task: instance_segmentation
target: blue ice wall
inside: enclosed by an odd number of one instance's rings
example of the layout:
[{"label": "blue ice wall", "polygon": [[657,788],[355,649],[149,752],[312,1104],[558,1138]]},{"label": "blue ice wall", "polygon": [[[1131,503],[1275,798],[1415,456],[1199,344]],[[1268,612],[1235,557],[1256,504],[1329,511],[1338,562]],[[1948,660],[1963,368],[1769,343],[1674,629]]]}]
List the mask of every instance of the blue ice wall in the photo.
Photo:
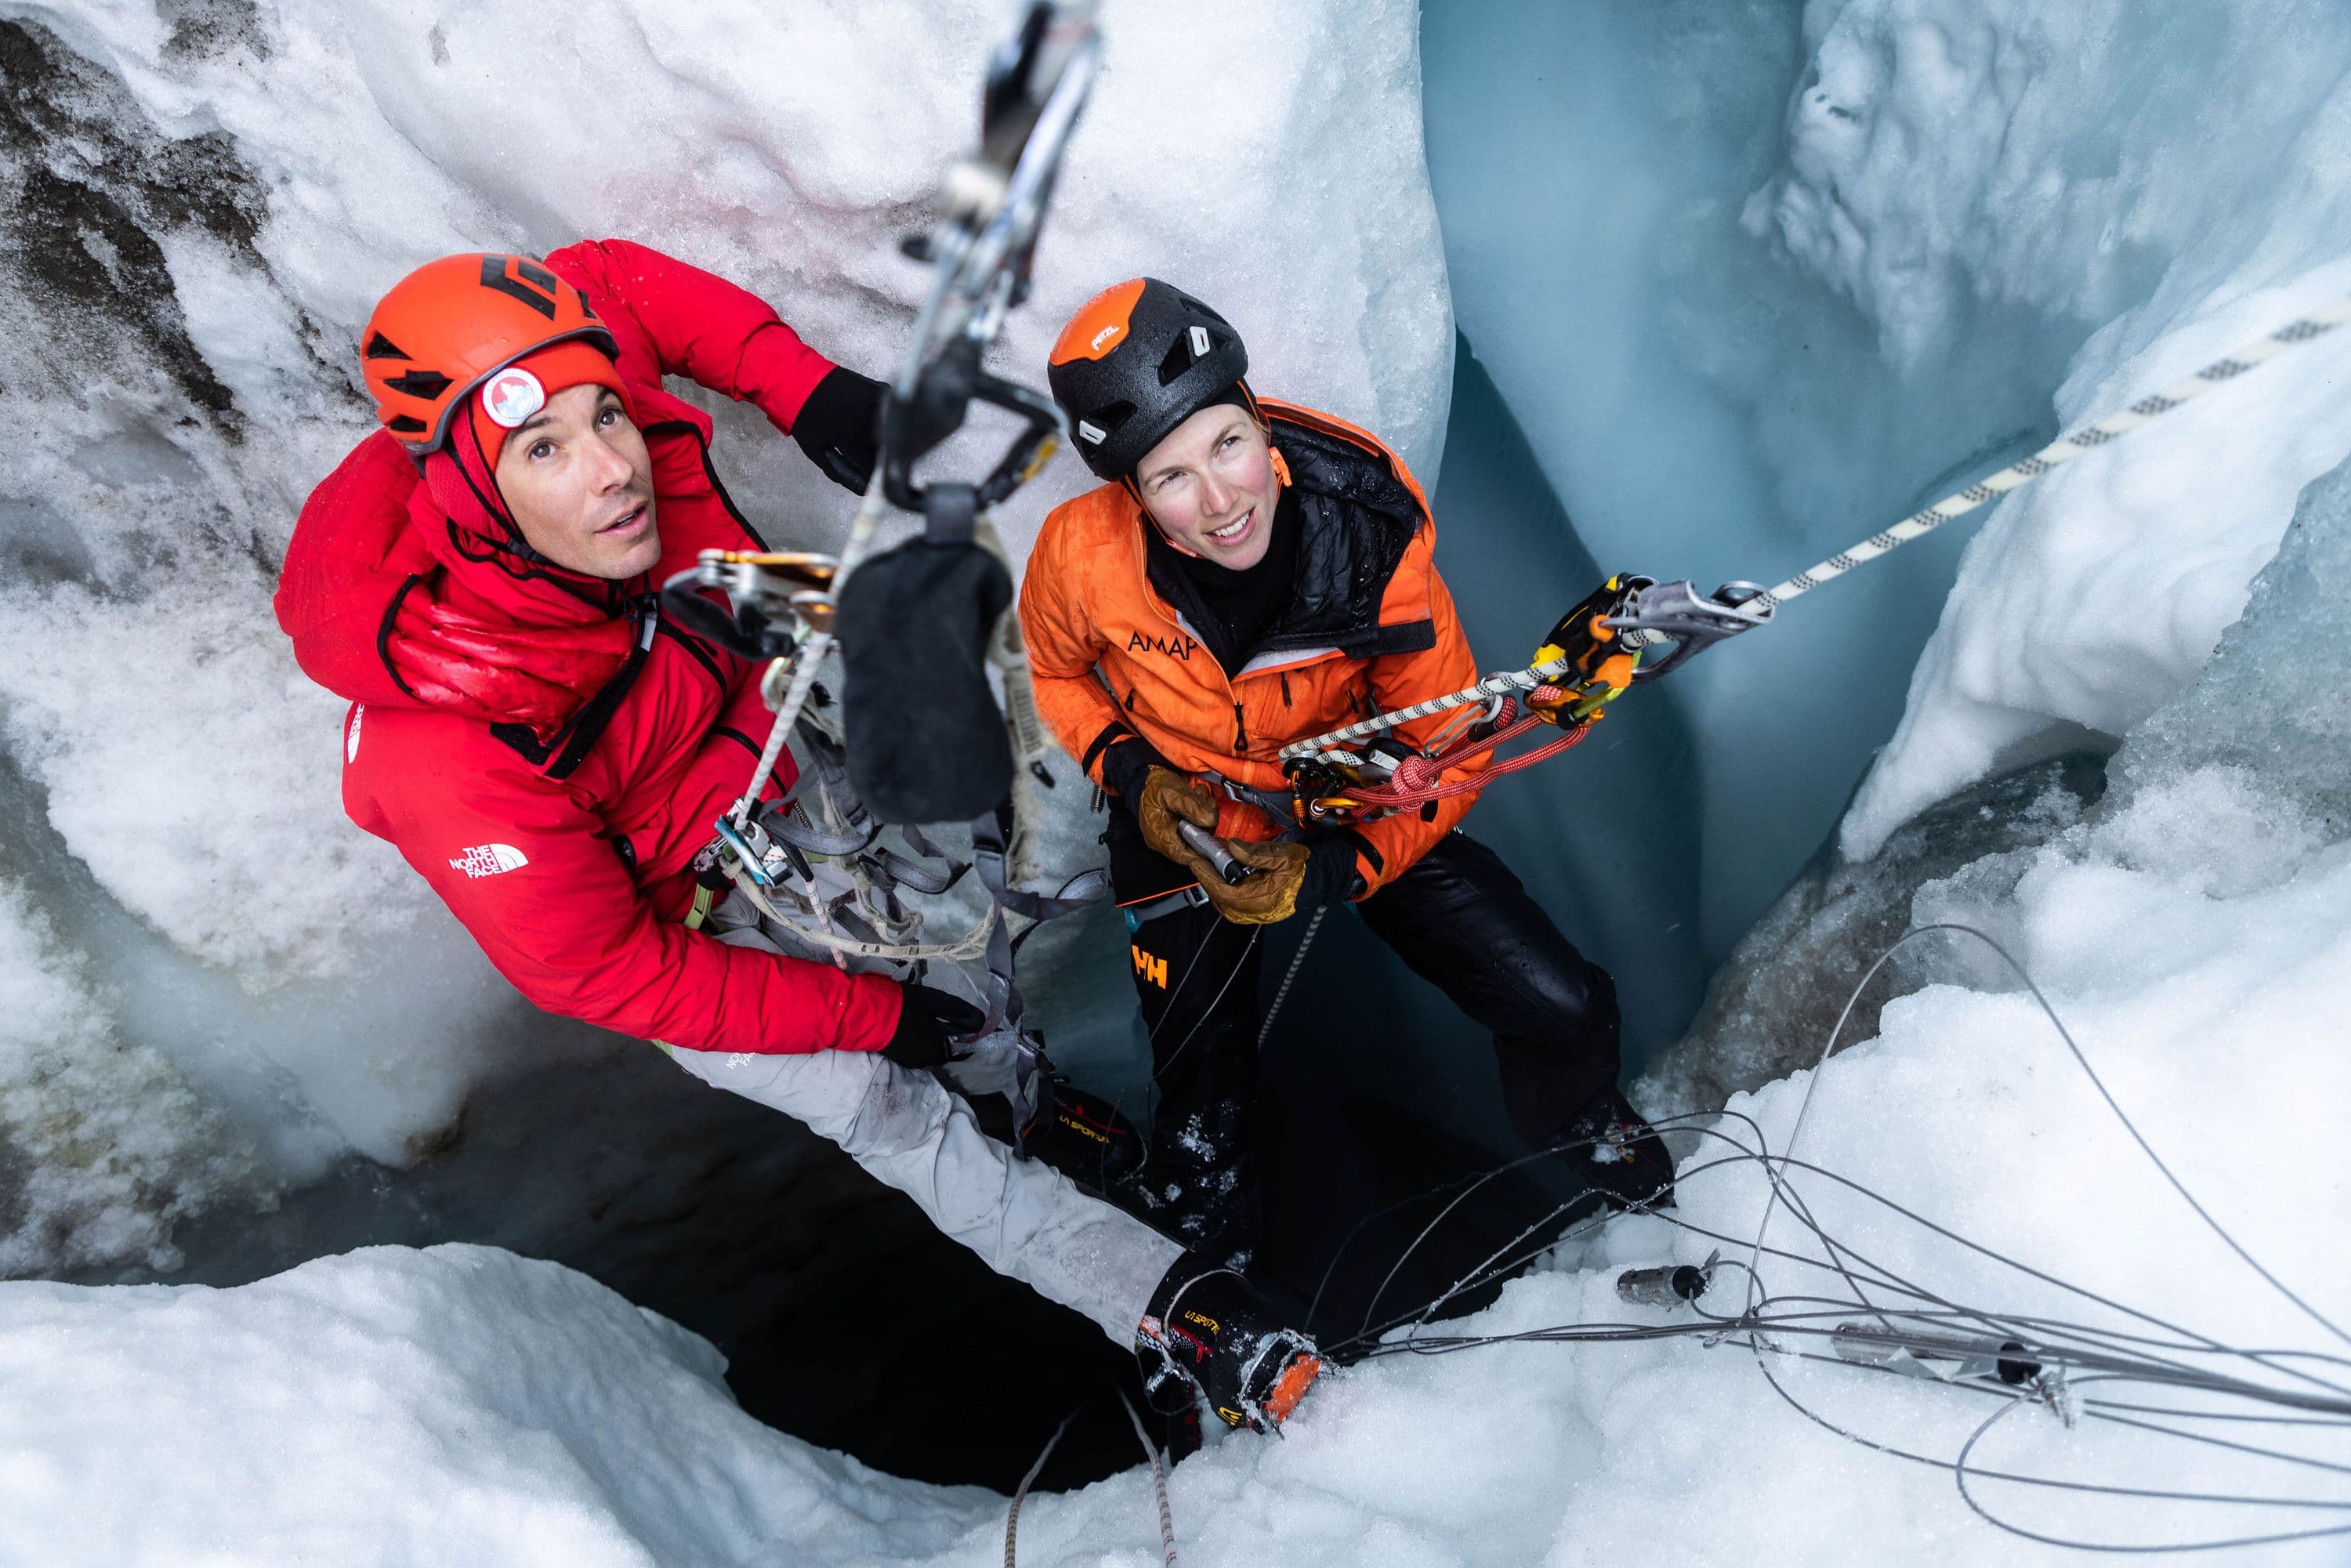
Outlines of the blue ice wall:
[{"label": "blue ice wall", "polygon": [[[1852,305],[1793,269],[1740,225],[1740,205],[1774,167],[1802,57],[1797,0],[1427,0],[1423,16],[1426,133],[1460,333],[1532,455],[1529,470],[1478,469],[1480,443],[1465,422],[1498,419],[1497,403],[1458,395],[1438,503],[1442,559],[1488,665],[1514,662],[1601,568],[1667,577],[1781,579],[1906,512],[1936,487],[2053,433],[2050,397],[2087,326],[1983,305],[1943,352],[1897,372]],[[1911,666],[1936,619],[1969,529],[1957,527],[1786,611],[1778,624],[1705,659],[1625,706],[1668,709],[1687,744],[1643,753],[1656,775],[1592,816],[1520,798],[1566,782],[1590,758],[1573,758],[1489,796],[1471,822],[1545,881],[1553,909],[1625,910],[1609,944],[1660,943],[1652,962],[1677,977],[1721,956],[1828,834],[1870,757],[1898,720]],[[1634,894],[1607,857],[1564,851],[1568,840],[1638,847],[1645,882]],[[1659,916],[1685,889],[1696,948]],[[1653,969],[1667,1013],[1694,995]]]}]

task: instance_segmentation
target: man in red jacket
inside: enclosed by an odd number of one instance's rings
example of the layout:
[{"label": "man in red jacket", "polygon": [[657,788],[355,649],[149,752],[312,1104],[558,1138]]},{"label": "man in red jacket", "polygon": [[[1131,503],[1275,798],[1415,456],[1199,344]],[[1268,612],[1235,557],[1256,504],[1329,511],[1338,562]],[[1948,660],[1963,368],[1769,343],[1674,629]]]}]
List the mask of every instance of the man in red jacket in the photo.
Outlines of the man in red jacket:
[{"label": "man in red jacket", "polygon": [[[738,894],[716,903],[695,863],[749,777],[770,724],[756,666],[662,617],[656,588],[707,548],[765,549],[726,496],[709,460],[710,420],[661,387],[671,373],[756,404],[841,483],[862,489],[871,466],[881,386],[819,356],[755,296],[641,246],[607,240],[573,246],[547,258],[466,254],[427,264],[386,295],[363,332],[362,362],[383,429],[362,442],[308,500],[289,548],[276,608],[306,673],[353,702],[344,730],[343,800],[356,823],[398,846],[518,989],[542,1008],[662,1044],[695,1075],[790,1113],[833,1140],[993,1266],[1092,1317],[1116,1341],[1158,1354],[1181,1339],[1196,1382],[1233,1422],[1280,1420],[1319,1365],[1304,1345],[1169,1240],[981,1131],[970,1109],[928,1072],[980,1016],[948,993],[792,955]],[[788,756],[762,793],[775,800],[796,782]]]}]

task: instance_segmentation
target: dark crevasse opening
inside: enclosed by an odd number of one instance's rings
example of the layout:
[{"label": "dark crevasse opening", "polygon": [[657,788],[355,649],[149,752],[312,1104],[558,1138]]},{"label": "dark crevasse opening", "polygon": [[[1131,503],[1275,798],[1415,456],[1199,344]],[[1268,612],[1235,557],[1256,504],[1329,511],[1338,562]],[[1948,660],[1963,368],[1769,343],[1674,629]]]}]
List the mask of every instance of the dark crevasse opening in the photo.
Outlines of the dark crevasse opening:
[{"label": "dark crevasse opening", "polygon": [[[1551,506],[1457,507],[1444,516],[1447,570],[1465,581],[1485,557],[1539,578],[1573,545],[1602,570],[1776,583],[2053,434],[2051,394],[2092,324],[1984,300],[1959,288],[1948,335],[1897,356],[1852,301],[1782,254],[1750,201],[1787,153],[1785,119],[1804,68],[1803,7],[1793,0],[1646,0],[1561,6],[1534,0],[1430,0],[1422,25],[1426,133],[1458,329],[1532,456],[1516,482],[1547,491]],[[1917,654],[1935,625],[1974,518],[1787,608],[1773,626],[1718,651],[1619,706],[1611,727],[1642,708],[1673,706],[1686,744],[1576,830],[1639,849],[1642,868],[1681,890],[1673,972],[1635,1025],[1652,1047],[1687,1020],[1703,968],[1718,964],[1821,844],[1900,714]],[[1557,866],[1558,909],[1608,911],[1625,947],[1653,916],[1613,865]],[[1552,598],[1491,617],[1468,595],[1489,665],[1517,656],[1588,584],[1562,580]],[[1457,404],[1444,483],[1457,497],[1477,484],[1453,467],[1471,408]],[[1566,790],[1588,753],[1540,773],[1539,790]],[[1500,789],[1476,820],[1494,832],[1511,798]]]}]

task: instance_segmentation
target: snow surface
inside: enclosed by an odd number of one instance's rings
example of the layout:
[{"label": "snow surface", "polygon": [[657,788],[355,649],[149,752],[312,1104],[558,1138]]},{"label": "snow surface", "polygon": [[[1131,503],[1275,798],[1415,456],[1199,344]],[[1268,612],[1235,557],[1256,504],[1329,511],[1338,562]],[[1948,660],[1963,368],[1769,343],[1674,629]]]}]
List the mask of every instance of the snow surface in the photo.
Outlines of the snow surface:
[{"label": "snow surface", "polygon": [[[124,1042],[68,1075],[24,1073],[0,1054],[0,1091],[58,1124],[137,1119],[157,1157],[194,1172],[224,1160],[298,1181],[349,1150],[398,1164],[445,1132],[470,1086],[521,1048],[506,988],[390,848],[350,829],[337,798],[340,704],[301,678],[267,609],[276,567],[302,496],[369,426],[353,346],[372,300],[411,266],[453,249],[553,246],[618,233],[661,246],[763,293],[821,350],[870,371],[893,365],[926,274],[895,251],[976,128],[978,72],[1010,14],[998,0],[797,4],[539,0],[439,13],[373,0],[303,6],[178,0],[10,0],[8,66],[27,126],[2,172],[28,225],[0,267],[0,406],[14,434],[0,456],[0,837],[34,857],[25,886],[54,916],[32,984],[83,998],[68,1034]],[[1106,67],[1070,156],[1029,308],[1014,319],[999,363],[1032,381],[1065,313],[1107,282],[1147,269],[1208,293],[1250,338],[1261,383],[1386,432],[1434,483],[1452,350],[1449,308],[1420,147],[1415,7],[1221,2],[1202,6],[1106,5]],[[719,463],[769,538],[821,545],[842,528],[850,503],[756,417],[727,408]],[[159,1221],[225,1188],[196,1181],[91,1191],[87,1208],[146,1220],[78,1234],[68,1204],[0,1253],[12,1271],[150,1255]],[[1022,547],[1046,506],[1090,481],[1064,462],[1006,520]],[[1052,839],[1075,871],[1092,847],[1080,790]],[[169,1103],[148,1095],[157,1071],[185,1085]]]},{"label": "snow surface", "polygon": [[498,1563],[560,1568],[758,1562],[831,1564],[926,1558],[995,1504],[991,1495],[901,1483],[776,1434],[740,1413],[720,1380],[724,1363],[708,1343],[565,1268],[485,1247],[370,1248],[235,1289],[0,1284],[0,1562],[31,1564]]}]

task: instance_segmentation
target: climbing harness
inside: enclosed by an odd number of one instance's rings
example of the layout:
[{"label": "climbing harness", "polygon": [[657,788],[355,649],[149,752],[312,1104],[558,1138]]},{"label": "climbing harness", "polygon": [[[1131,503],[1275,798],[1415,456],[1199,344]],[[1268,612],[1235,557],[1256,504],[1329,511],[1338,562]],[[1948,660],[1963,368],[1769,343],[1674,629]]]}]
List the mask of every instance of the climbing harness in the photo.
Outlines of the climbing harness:
[{"label": "climbing harness", "polygon": [[[1051,1074],[1013,977],[1017,920],[1029,925],[1081,909],[1107,894],[1107,873],[1086,872],[1049,894],[1037,893],[1039,791],[1054,784],[992,509],[1041,468],[1067,432],[1050,397],[980,370],[980,358],[1029,291],[1031,257],[1060,163],[1099,61],[1092,5],[1033,0],[987,68],[979,145],[947,172],[934,225],[901,248],[935,269],[906,355],[884,398],[874,470],[841,554],[709,550],[663,585],[664,609],[685,627],[768,667],[761,692],[776,716],[748,783],[696,865],[706,895],[732,884],[780,938],[805,944],[844,968],[858,965],[912,980],[929,964],[984,959],[982,1028],[955,1040],[945,1073],[968,1094],[1004,1093],[1025,1129],[1049,1093]],[[874,766],[906,737],[890,732],[896,691],[878,688],[866,673],[883,665],[854,629],[877,603],[903,617],[901,594],[959,594],[921,613],[928,631],[960,615],[961,659],[942,659],[917,700],[962,703],[972,739],[918,779]],[[1015,413],[1022,425],[981,482],[915,481],[913,465],[961,428],[975,400]],[[987,897],[985,913],[952,941],[919,941],[925,915],[901,894],[946,894],[969,870]],[[787,742],[797,736],[804,768],[788,802],[760,800]],[[967,819],[973,848],[968,862],[951,860],[915,823]],[[876,546],[893,513],[919,517],[923,533],[886,552]],[[918,808],[941,800],[967,800],[969,810],[942,816]],[[843,685],[837,703],[818,680],[830,661]],[[905,686],[900,648],[887,659],[890,686]],[[991,762],[1010,779],[1000,788],[987,783]],[[887,628],[902,643],[904,619]]]},{"label": "climbing harness", "polygon": [[[1625,690],[1667,674],[1708,647],[1770,622],[1780,607],[1837,577],[1892,551],[2241,375],[2351,320],[2351,296],[2346,296],[2255,340],[2126,409],[2060,436],[2037,452],[1923,508],[1770,589],[1737,580],[1706,594],[1686,580],[1660,584],[1642,577],[1616,576],[1563,617],[1526,667],[1487,676],[1469,687],[1292,743],[1278,753],[1298,796],[1286,815],[1299,826],[1433,805],[1572,748]],[[1564,732],[1546,744],[1469,775],[1447,779],[1446,774],[1545,723]],[[1384,737],[1401,724],[1475,705],[1483,710],[1444,729],[1418,750]],[[1654,662],[1644,652],[1662,646],[1670,650]]]}]

